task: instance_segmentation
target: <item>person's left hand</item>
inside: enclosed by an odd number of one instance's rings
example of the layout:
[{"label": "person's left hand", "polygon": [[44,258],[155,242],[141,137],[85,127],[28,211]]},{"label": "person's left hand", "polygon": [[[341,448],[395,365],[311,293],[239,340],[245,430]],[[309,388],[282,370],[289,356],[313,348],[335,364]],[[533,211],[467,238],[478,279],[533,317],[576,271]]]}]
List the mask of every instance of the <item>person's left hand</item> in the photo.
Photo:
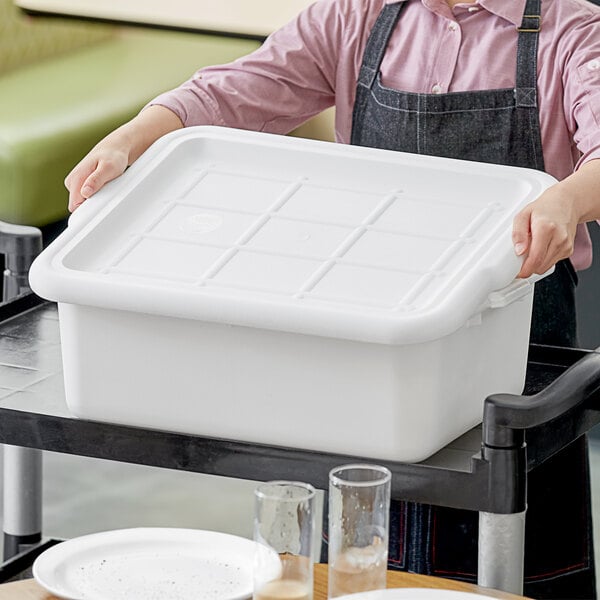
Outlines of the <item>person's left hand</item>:
[{"label": "person's left hand", "polygon": [[524,261],[517,277],[526,278],[534,274],[543,274],[560,260],[570,257],[573,251],[576,231],[579,219],[575,209],[575,203],[566,195],[563,186],[555,185],[546,190],[539,198],[527,206],[516,215],[513,225],[513,241],[517,255],[524,256]]}]

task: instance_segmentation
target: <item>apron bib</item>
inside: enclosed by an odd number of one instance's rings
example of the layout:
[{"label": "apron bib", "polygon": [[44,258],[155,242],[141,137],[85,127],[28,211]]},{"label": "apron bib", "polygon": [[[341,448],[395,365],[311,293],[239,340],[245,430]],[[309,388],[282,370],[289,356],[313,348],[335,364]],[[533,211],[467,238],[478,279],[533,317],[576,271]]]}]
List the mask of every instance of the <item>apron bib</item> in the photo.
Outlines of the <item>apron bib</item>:
[{"label": "apron bib", "polygon": [[[382,86],[380,68],[391,35],[400,18],[406,1],[386,5],[378,17],[367,43],[357,84],[352,126],[351,143],[356,145],[544,170],[537,96],[537,53],[541,0],[528,0],[517,40],[516,88],[435,94],[423,94],[399,91]],[[595,587],[591,527],[587,442],[584,436],[530,474],[526,525],[525,594],[539,598],[593,598]],[[421,573],[476,581],[478,515],[472,512],[395,501],[392,505],[390,541],[390,567]],[[569,260],[557,263],[556,272],[535,286],[531,342],[576,347],[575,290],[576,274]]]}]

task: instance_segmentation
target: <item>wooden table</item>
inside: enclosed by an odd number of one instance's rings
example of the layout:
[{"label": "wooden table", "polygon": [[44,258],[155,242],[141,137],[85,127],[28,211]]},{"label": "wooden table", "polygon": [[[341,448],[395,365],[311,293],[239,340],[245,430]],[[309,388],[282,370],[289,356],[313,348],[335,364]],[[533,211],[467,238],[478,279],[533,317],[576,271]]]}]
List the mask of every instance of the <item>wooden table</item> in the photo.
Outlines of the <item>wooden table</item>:
[{"label": "wooden table", "polygon": [[15,4],[24,10],[33,13],[77,17],[114,22],[164,27],[193,31],[209,31],[263,38],[290,20],[315,0],[168,0],[104,0],[100,2],[96,0],[16,0]]},{"label": "wooden table", "polygon": [[[419,587],[423,588],[444,589],[475,593],[503,600],[523,600],[524,596],[518,596],[465,583],[440,578],[417,575],[394,571],[389,571],[388,576],[388,588],[414,588]],[[54,596],[48,595],[33,579],[18,582],[0,585],[0,600],[59,600]],[[315,568],[315,591],[314,600],[327,600],[327,565],[317,564]]]}]

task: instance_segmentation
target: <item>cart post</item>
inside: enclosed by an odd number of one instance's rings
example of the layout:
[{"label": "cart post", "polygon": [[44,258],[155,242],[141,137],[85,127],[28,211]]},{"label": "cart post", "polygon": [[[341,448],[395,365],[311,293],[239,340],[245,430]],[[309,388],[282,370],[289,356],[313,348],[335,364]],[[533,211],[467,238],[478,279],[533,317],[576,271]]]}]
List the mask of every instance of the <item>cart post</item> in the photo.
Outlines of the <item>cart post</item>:
[{"label": "cart post", "polygon": [[525,511],[519,513],[509,514],[499,514],[484,512],[479,512],[478,569],[478,585],[519,595],[523,594],[524,562]]},{"label": "cart post", "polygon": [[3,519],[4,545],[4,557],[5,561],[19,553],[22,546],[40,543],[42,528],[42,451],[40,450],[9,445],[4,445],[4,472],[3,481],[4,489],[3,496],[4,500]]}]

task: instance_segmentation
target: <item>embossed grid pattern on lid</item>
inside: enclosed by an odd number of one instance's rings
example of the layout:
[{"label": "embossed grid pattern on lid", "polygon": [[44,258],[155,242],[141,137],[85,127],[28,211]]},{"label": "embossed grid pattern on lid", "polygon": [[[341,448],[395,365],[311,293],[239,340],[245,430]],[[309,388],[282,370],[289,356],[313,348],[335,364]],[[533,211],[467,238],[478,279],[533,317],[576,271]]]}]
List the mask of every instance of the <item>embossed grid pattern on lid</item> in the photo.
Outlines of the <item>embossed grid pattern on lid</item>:
[{"label": "embossed grid pattern on lid", "polygon": [[308,176],[293,178],[240,174],[227,165],[213,163],[187,174],[186,184],[173,186],[179,193],[156,202],[150,217],[130,224],[127,239],[97,271],[105,278],[120,280],[125,277],[165,285],[177,285],[207,293],[265,294],[307,303],[360,306],[385,311],[411,311],[421,309],[432,295],[443,293],[453,272],[469,261],[511,207],[497,202],[460,201],[408,194],[399,186],[383,192],[344,186],[343,182],[327,185]]}]

